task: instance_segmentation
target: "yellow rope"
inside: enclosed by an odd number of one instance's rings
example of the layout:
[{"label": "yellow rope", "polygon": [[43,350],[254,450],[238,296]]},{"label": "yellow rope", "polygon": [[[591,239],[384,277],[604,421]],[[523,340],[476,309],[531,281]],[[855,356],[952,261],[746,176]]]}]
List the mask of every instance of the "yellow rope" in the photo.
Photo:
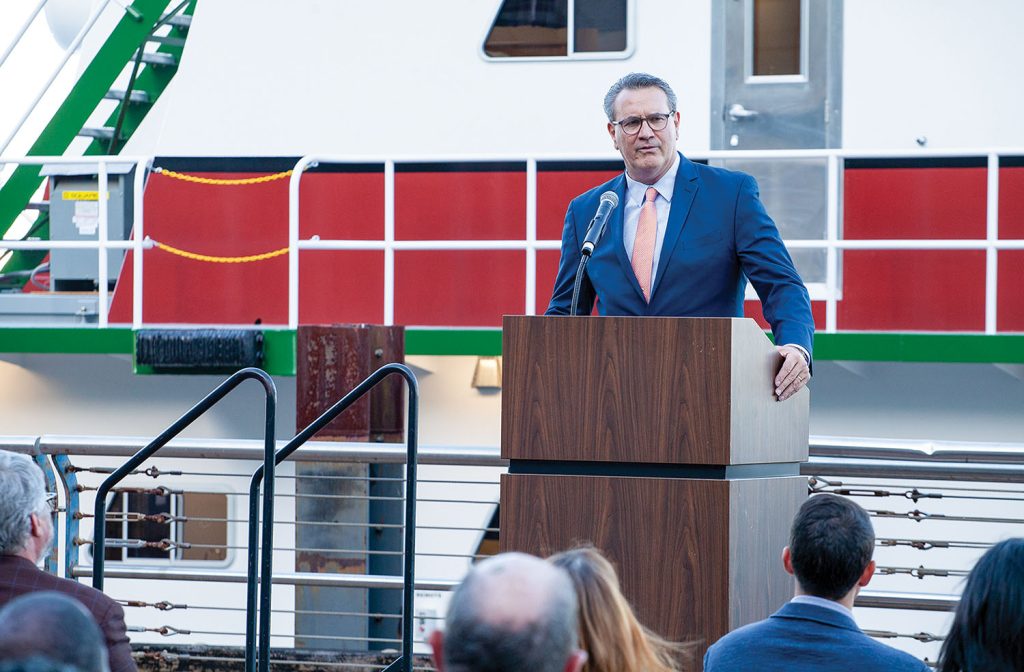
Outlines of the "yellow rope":
[{"label": "yellow rope", "polygon": [[246,263],[260,261],[276,257],[285,254],[289,251],[288,247],[261,254],[242,256],[229,257],[225,256],[214,256],[201,254],[185,251],[157,241],[152,241],[156,247],[172,254],[196,261],[215,263]]},{"label": "yellow rope", "polygon": [[294,172],[290,170],[282,172],[253,178],[231,179],[219,179],[199,177],[165,169],[157,167],[153,171],[171,178],[194,183],[212,185],[225,185],[232,186],[257,184],[264,183],[284,178],[289,176]]}]

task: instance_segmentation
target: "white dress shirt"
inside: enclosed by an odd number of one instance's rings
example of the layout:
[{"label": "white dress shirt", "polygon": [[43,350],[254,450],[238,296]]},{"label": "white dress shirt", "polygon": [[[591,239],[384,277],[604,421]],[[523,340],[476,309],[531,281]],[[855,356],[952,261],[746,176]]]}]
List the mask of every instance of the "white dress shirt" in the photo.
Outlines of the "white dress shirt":
[{"label": "white dress shirt", "polygon": [[657,227],[650,282],[649,286],[653,289],[667,226],[676,177],[680,163],[680,157],[678,153],[672,166],[656,183],[649,185],[634,180],[626,173],[626,202],[623,214],[623,245],[631,262],[641,208],[645,200],[647,189],[653,186],[658,192],[655,204],[657,215]]},{"label": "white dress shirt", "polygon": [[797,595],[792,598],[790,602],[805,604],[815,605],[836,611],[852,618],[852,611],[843,605],[835,601],[815,596],[807,595]]}]

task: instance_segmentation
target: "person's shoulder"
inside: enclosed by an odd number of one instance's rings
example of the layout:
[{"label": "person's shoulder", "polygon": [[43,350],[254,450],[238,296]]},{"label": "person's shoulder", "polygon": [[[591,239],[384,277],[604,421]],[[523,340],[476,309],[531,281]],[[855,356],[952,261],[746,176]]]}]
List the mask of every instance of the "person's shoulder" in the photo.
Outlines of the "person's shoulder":
[{"label": "person's shoulder", "polygon": [[777,633],[773,633],[773,623],[768,619],[743,626],[730,632],[722,637],[707,650],[704,659],[705,670],[713,672],[717,669],[728,670],[751,663],[755,658],[764,653],[764,645],[768,642],[773,641]]},{"label": "person's shoulder", "polygon": [[68,595],[79,601],[91,611],[95,617],[99,617],[114,608],[120,608],[117,602],[101,591],[88,585],[75,580],[58,577],[38,569],[41,575],[36,582],[36,590],[54,590]]},{"label": "person's shoulder", "polygon": [[885,665],[883,669],[895,672],[926,672],[931,670],[923,661],[908,653],[878,641],[861,632],[864,639],[864,652],[876,661]]},{"label": "person's shoulder", "polygon": [[776,625],[770,618],[743,626],[732,631],[720,638],[709,650],[723,651],[728,649],[744,647],[761,639],[775,636]]}]

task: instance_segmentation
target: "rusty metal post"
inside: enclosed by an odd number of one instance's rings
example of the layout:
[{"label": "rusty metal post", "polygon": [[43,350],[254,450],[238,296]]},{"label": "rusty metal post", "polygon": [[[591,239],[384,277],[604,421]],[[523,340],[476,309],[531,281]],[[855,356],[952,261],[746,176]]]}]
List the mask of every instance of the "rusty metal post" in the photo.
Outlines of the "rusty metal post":
[{"label": "rusty metal post", "polygon": [[[377,468],[364,465],[333,465],[296,461],[296,569],[300,572],[401,574],[401,557],[392,572],[388,557],[382,566],[377,558],[367,552],[382,548],[378,537],[384,536],[389,551],[394,543],[386,538],[396,534],[401,551],[401,529],[371,528],[370,524],[402,522],[401,508],[380,510],[368,497],[377,494],[370,478],[382,475]],[[297,430],[306,426],[383,364],[404,361],[404,329],[363,325],[332,325],[328,326],[300,326],[297,335],[296,406]],[[396,648],[395,643],[366,644],[366,637],[396,639],[394,632],[398,619],[334,615],[302,612],[401,613],[400,595],[378,598],[376,593],[399,592],[358,589],[300,587],[296,589],[296,645],[301,648],[363,650],[370,648]],[[404,421],[402,380],[385,381],[320,431],[317,438],[350,441],[402,441]],[[345,525],[305,525],[301,522],[334,521]],[[329,498],[322,495],[342,495],[346,498]],[[400,466],[397,477],[404,475]]]}]

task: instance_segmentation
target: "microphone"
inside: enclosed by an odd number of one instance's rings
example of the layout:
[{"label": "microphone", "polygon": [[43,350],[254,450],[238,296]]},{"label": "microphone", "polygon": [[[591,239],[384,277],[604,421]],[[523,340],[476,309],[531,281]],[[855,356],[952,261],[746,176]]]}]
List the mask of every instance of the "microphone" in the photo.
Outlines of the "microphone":
[{"label": "microphone", "polygon": [[606,225],[607,220],[612,212],[618,205],[619,199],[616,193],[610,190],[603,193],[600,198],[600,203],[595,215],[590,224],[581,249],[581,254],[587,258],[591,255],[596,245],[602,236]]}]

